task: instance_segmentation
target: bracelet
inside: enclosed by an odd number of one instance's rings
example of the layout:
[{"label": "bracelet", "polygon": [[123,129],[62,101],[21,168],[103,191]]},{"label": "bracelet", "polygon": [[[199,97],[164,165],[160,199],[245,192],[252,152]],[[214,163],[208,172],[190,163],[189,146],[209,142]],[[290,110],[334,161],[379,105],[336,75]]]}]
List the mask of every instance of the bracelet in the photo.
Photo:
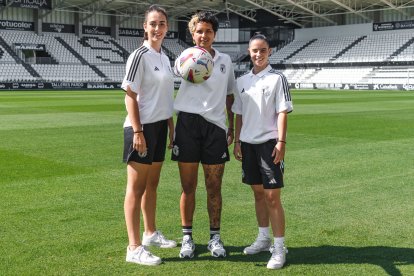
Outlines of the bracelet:
[{"label": "bracelet", "polygon": [[134,131],[135,135],[137,133],[142,133],[144,131],[142,130],[138,131]]},{"label": "bracelet", "polygon": [[277,142],[280,142],[286,144],[286,141],[282,140],[278,140]]},{"label": "bracelet", "polygon": [[238,140],[233,143],[239,143],[240,145],[241,141],[239,140]]}]

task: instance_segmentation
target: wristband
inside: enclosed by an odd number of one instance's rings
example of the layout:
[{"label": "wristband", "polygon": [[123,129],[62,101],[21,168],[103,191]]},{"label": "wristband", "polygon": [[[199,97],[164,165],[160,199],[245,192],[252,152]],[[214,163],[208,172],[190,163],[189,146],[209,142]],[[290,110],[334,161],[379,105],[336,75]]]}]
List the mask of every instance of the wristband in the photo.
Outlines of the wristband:
[{"label": "wristband", "polygon": [[239,140],[238,140],[233,143],[237,143],[240,144],[242,142]]},{"label": "wristband", "polygon": [[286,141],[282,140],[278,140],[277,142],[280,142],[286,144]]},{"label": "wristband", "polygon": [[138,131],[134,131],[134,133],[142,133],[144,131],[142,130]]}]

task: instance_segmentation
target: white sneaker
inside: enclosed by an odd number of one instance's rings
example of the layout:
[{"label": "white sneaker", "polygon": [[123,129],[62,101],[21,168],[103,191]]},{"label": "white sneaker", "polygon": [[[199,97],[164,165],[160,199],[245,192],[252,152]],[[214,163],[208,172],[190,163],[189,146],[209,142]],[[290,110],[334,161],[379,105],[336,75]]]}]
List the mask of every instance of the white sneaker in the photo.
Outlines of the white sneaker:
[{"label": "white sneaker", "polygon": [[248,255],[255,254],[265,251],[269,251],[269,250],[271,246],[271,240],[272,239],[259,236],[258,236],[256,240],[250,246],[246,247],[243,251],[243,253]]},{"label": "white sneaker", "polygon": [[212,256],[215,257],[226,257],[226,251],[224,248],[223,242],[221,241],[220,236],[219,234],[215,234],[211,240],[208,243],[207,249],[210,251]]},{"label": "white sneaker", "polygon": [[145,265],[151,265],[153,266],[158,265],[162,262],[161,258],[158,257],[154,255],[147,250],[145,246],[141,245],[134,250],[130,250],[127,246],[126,262],[130,262]]},{"label": "white sneaker", "polygon": [[271,251],[272,255],[267,265],[267,268],[272,269],[278,269],[282,268],[285,263],[286,259],[286,255],[288,252],[287,248],[285,247],[277,247],[273,246],[270,249],[270,253]]},{"label": "white sneaker", "polygon": [[194,256],[195,249],[195,245],[190,235],[184,235],[181,248],[179,255],[180,258],[193,258]]},{"label": "white sneaker", "polygon": [[144,231],[144,234],[143,232],[142,244],[146,246],[156,246],[162,248],[173,248],[177,246],[176,242],[175,241],[166,239],[164,235],[159,231],[155,231],[151,236],[147,236]]}]

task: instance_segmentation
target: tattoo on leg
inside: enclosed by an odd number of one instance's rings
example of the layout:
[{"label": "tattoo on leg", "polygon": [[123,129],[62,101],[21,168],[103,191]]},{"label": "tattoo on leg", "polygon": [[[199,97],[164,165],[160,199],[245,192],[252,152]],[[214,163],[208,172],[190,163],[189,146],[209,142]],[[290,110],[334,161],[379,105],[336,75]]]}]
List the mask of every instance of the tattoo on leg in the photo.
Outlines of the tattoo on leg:
[{"label": "tattoo on leg", "polygon": [[222,180],[224,169],[224,164],[217,165],[203,165],[205,177],[205,181],[207,193],[207,205],[210,221],[210,227],[214,227],[216,228],[220,227],[222,204],[221,188]]}]

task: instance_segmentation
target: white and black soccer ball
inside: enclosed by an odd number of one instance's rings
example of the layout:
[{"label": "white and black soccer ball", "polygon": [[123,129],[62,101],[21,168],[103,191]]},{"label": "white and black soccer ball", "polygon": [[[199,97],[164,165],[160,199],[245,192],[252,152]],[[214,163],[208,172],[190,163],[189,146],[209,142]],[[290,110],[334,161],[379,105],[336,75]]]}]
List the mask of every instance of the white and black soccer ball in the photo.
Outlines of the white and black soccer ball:
[{"label": "white and black soccer ball", "polygon": [[214,64],[213,59],[209,52],[202,47],[194,46],[183,51],[177,59],[175,65],[175,73],[179,76],[186,81],[197,84],[205,81],[211,76],[213,69]]}]

